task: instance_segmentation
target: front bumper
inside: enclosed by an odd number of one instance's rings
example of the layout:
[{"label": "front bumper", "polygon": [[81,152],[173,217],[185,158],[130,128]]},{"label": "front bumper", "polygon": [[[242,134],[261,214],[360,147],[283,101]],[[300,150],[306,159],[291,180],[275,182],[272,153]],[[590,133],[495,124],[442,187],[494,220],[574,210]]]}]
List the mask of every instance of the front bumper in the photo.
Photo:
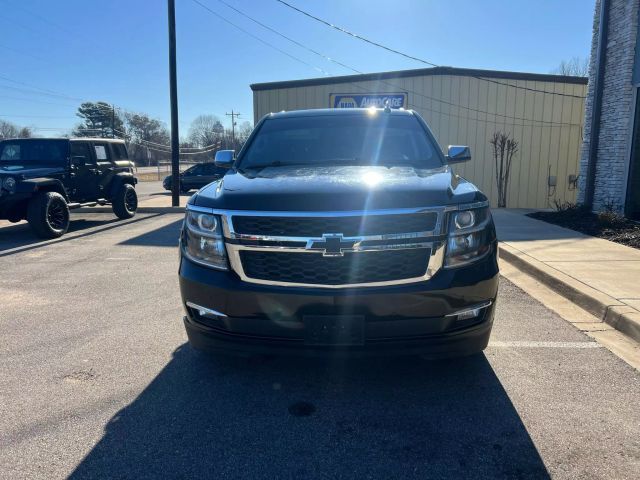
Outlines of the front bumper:
[{"label": "front bumper", "polygon": [[[394,286],[337,290],[259,285],[241,281],[234,272],[209,269],[181,257],[179,277],[182,298],[186,313],[184,320],[190,342],[196,349],[232,352],[266,352],[306,354],[421,354],[437,356],[455,356],[480,352],[486,347],[491,330],[498,284],[498,268],[495,244],[491,254],[474,264],[460,268],[440,271],[428,281]],[[310,346],[305,342],[304,319],[306,315],[359,315],[364,317],[364,344],[355,346]],[[476,318],[458,320],[450,314],[491,301]],[[225,316],[200,315],[196,308],[187,307],[187,302],[221,313]]]}]

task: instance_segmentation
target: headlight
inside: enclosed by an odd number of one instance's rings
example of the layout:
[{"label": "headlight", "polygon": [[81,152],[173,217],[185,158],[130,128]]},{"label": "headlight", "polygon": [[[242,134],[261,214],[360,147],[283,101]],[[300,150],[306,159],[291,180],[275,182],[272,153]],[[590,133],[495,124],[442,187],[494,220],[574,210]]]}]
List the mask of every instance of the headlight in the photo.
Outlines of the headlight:
[{"label": "headlight", "polygon": [[220,217],[216,215],[194,211],[187,210],[184,225],[181,242],[181,247],[184,255],[192,261],[208,266],[219,269],[228,269],[227,256],[222,233]]},{"label": "headlight", "polygon": [[16,188],[16,180],[12,177],[6,177],[2,184],[2,187],[10,193],[14,193]]},{"label": "headlight", "polygon": [[449,230],[449,235],[447,241],[445,260],[444,266],[450,268],[468,264],[483,257],[489,252],[493,238],[493,230],[489,228],[490,224],[490,215],[488,207],[477,209],[461,210],[450,213]]}]

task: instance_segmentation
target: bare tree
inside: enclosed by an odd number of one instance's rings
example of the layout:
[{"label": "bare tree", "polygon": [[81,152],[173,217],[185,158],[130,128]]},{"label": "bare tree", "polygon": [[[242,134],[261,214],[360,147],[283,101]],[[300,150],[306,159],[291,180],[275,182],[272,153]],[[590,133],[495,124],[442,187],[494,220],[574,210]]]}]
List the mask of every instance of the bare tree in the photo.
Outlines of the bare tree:
[{"label": "bare tree", "polygon": [[253,129],[253,127],[251,123],[247,121],[244,121],[237,130],[236,135],[236,139],[237,145],[234,146],[235,149],[239,150],[246,141],[250,135]]},{"label": "bare tree", "polygon": [[29,138],[33,136],[31,129],[28,127],[20,127],[10,122],[0,120],[0,139],[17,138]]},{"label": "bare tree", "polygon": [[127,134],[128,149],[131,157],[137,164],[157,164],[158,160],[168,158],[169,154],[163,151],[170,149],[170,137],[169,132],[164,123],[143,113],[126,112],[124,116]]},{"label": "bare tree", "polygon": [[498,207],[507,207],[507,196],[509,177],[513,158],[517,153],[519,149],[519,142],[510,138],[510,134],[499,131],[494,133],[489,141],[491,145],[495,164],[495,171],[498,196]]},{"label": "bare tree", "polygon": [[194,119],[191,123],[188,134],[188,140],[197,147],[206,147],[215,144],[223,138],[224,134],[224,127],[216,115],[200,115]]},{"label": "bare tree", "polygon": [[569,60],[563,60],[556,69],[552,70],[551,73],[560,75],[585,77],[588,76],[589,66],[589,58],[574,57]]}]

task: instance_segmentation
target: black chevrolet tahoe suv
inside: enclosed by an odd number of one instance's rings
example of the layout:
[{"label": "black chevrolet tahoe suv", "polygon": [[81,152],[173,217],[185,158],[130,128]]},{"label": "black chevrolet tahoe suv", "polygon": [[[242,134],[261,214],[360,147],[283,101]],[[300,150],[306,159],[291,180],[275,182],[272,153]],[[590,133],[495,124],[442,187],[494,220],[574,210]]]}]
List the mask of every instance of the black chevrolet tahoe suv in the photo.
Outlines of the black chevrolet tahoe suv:
[{"label": "black chevrolet tahoe suv", "polygon": [[133,218],[137,209],[137,195],[134,187],[137,181],[132,172],[132,166],[123,140],[80,138],[76,139],[56,138],[38,138],[34,139],[12,139],[0,141],[0,218],[15,222],[26,219],[34,232],[42,238],[55,238],[65,234],[69,225],[69,210],[77,207],[111,204],[114,212],[120,219]]},{"label": "black chevrolet tahoe suv", "polygon": [[497,242],[487,197],[468,181],[453,173],[450,164],[471,159],[468,147],[451,146],[444,157],[424,120],[414,111],[382,109],[330,109],[271,113],[260,121],[236,158],[233,151],[218,151],[215,162],[230,169],[223,178],[203,188],[189,200],[181,234],[179,278],[188,338],[195,349],[242,353],[291,352],[303,354],[420,354],[428,356],[466,355],[481,352],[487,345],[491,331],[498,285]]}]

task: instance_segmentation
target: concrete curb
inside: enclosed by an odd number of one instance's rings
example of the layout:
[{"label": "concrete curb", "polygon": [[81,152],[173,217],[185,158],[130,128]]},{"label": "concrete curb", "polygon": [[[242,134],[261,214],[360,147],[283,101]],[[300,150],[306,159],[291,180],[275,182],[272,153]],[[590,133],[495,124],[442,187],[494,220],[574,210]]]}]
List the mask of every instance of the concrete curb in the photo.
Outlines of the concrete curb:
[{"label": "concrete curb", "polygon": [[595,289],[539,261],[509,245],[501,242],[499,249],[500,258],[539,281],[582,308],[636,341],[640,343],[640,312],[618,300]]}]

